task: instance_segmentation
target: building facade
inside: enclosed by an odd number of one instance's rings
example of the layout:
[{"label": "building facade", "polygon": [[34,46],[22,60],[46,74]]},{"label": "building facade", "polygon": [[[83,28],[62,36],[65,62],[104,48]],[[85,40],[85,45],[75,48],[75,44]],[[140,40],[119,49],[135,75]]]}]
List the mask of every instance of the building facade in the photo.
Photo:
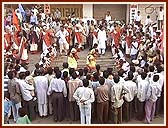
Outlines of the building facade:
[{"label": "building facade", "polygon": [[[59,4],[48,4],[50,10],[49,11],[49,12],[54,13],[57,8],[61,11],[62,17],[62,19],[64,19],[70,15],[74,12],[76,17],[81,18],[94,18],[97,20],[102,20],[107,12],[109,10],[112,17],[112,20],[116,19],[117,20],[123,20],[127,22],[125,23],[129,23],[131,19],[136,13],[138,9],[141,13],[142,19],[142,23],[144,23],[147,16],[148,14],[154,22],[154,19],[155,21],[159,10],[159,8],[161,5],[164,9],[164,4],[142,4],[120,4],[80,4],[61,4],[57,3]],[[18,5],[16,4],[7,4],[3,7],[5,7],[5,10],[13,9],[17,8]],[[23,7],[25,8],[29,7],[28,8],[32,7],[32,4],[23,4]],[[40,5],[43,7],[45,11],[45,5],[43,4]],[[135,7],[136,8],[134,12],[134,9],[131,7]]]}]

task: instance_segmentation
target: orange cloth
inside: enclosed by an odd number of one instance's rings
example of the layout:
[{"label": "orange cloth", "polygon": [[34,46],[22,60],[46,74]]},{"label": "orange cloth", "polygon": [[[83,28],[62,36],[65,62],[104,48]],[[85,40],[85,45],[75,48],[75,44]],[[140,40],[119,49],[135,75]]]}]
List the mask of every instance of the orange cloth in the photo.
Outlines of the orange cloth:
[{"label": "orange cloth", "polygon": [[128,36],[126,38],[126,42],[129,49],[131,46],[132,40],[132,36]]},{"label": "orange cloth", "polygon": [[50,39],[51,34],[50,31],[47,31],[45,35],[44,34],[43,38],[47,47],[49,47],[51,44],[51,37]]},{"label": "orange cloth", "polygon": [[15,10],[13,13],[13,22],[12,20],[13,23],[16,27],[18,31],[20,31],[19,20],[17,16]]},{"label": "orange cloth", "polygon": [[71,32],[72,30],[68,28],[69,29],[65,29],[67,30],[69,34],[66,38],[66,39],[68,43],[69,44],[70,44],[71,36]]},{"label": "orange cloth", "polygon": [[78,43],[81,44],[82,43],[82,39],[81,32],[75,32],[75,35]]},{"label": "orange cloth", "polygon": [[[11,46],[11,34],[9,33],[5,33],[4,35],[4,39],[7,41],[4,41],[4,48],[6,49]],[[7,44],[6,45],[6,43],[7,43]]]},{"label": "orange cloth", "polygon": [[118,30],[116,34],[114,33],[112,34],[116,48],[117,47],[119,46],[120,36],[120,32]]}]

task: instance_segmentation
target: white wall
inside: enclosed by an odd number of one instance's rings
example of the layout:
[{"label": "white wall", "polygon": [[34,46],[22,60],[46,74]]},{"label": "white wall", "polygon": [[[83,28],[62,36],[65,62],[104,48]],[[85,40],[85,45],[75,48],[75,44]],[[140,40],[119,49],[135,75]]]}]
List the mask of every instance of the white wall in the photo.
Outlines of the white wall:
[{"label": "white wall", "polygon": [[83,18],[93,18],[93,4],[83,4]]},{"label": "white wall", "polygon": [[[165,8],[163,4],[139,4],[138,7],[139,11],[140,10],[142,18],[142,23],[144,24],[145,21],[148,14],[151,18],[151,20],[156,21],[156,17],[157,13],[155,13],[159,11],[159,7],[162,6],[164,9],[165,11]],[[156,11],[151,11],[154,9],[156,9]],[[147,13],[149,12],[153,12],[151,14]],[[146,9],[147,8],[149,9]]]}]

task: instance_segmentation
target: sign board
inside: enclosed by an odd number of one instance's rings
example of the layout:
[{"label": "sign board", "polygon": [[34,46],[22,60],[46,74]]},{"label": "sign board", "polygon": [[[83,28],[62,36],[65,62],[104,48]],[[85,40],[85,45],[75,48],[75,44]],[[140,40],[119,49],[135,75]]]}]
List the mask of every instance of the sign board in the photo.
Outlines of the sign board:
[{"label": "sign board", "polygon": [[130,23],[132,24],[133,21],[136,14],[138,10],[138,5],[136,4],[131,4],[130,7]]}]

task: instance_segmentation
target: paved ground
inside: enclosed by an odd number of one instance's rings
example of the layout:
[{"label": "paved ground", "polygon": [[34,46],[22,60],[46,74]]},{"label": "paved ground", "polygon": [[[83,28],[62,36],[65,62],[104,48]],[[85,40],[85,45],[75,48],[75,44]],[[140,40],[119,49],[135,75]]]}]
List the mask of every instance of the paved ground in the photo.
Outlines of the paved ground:
[{"label": "paved ground", "polygon": [[[105,55],[106,56],[101,56],[101,57],[97,59],[97,64],[100,64],[102,70],[107,69],[107,67],[111,67],[115,68],[114,64],[114,60],[112,59],[111,52],[109,51],[107,51]],[[36,124],[80,124],[80,121],[73,122],[65,119],[64,121],[60,122],[54,122],[52,116],[48,116],[50,117],[44,118],[36,117],[38,118],[31,123]],[[86,57],[88,53],[88,49],[84,49],[86,50],[80,52],[79,55],[80,59],[78,61],[79,68],[84,67],[86,62]],[[29,57],[30,60],[29,69],[31,71],[33,70],[34,66],[35,63],[39,62],[39,60],[40,54],[30,54]],[[56,59],[53,63],[52,61],[52,66],[56,66],[60,67],[60,69],[62,68],[62,64],[63,62],[67,62],[67,56],[58,56],[57,61]],[[154,119],[151,124],[162,124],[164,123],[164,119],[163,115],[158,116],[160,117]],[[139,121],[133,119],[132,121],[131,119],[131,121],[127,123],[128,122],[123,122],[123,124],[144,124],[143,122]],[[10,123],[14,123],[11,119],[10,122]]]},{"label": "paved ground", "polygon": [[[98,58],[97,60],[97,64],[100,64],[101,65],[101,69],[103,70],[108,68],[106,67],[113,67],[114,69],[114,60],[112,58],[110,50],[108,51],[107,51],[105,55]],[[78,53],[80,59],[78,61],[78,68],[84,68],[82,67],[86,66],[86,57],[88,53],[89,50],[87,49],[84,50]],[[29,54],[29,61],[30,59],[29,70],[32,71],[34,67],[35,62],[36,63],[39,62],[40,58],[40,53],[36,54]],[[57,59],[52,62],[51,66],[53,67],[58,66],[61,70],[63,62],[67,62],[67,56],[62,55],[64,56],[62,56],[58,55]]]}]

